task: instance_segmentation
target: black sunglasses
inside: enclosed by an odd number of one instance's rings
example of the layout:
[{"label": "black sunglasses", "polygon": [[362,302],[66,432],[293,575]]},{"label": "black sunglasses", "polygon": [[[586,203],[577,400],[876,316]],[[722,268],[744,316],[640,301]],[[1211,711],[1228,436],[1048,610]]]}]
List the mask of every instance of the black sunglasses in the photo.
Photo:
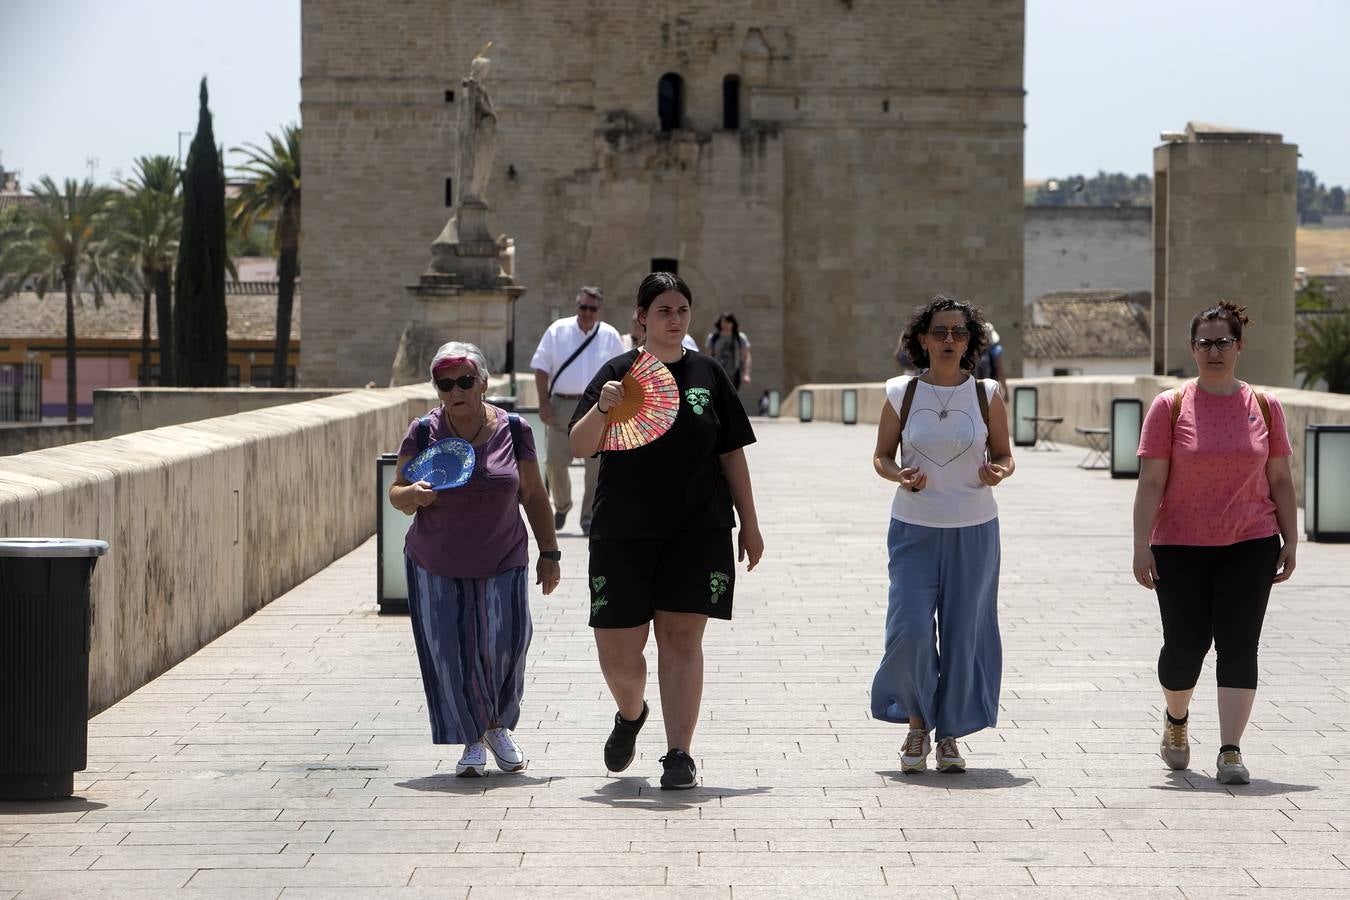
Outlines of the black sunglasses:
[{"label": "black sunglasses", "polygon": [[928,331],[929,335],[939,341],[945,341],[949,334],[957,343],[968,339],[970,335],[970,331],[966,328],[962,326],[957,326],[949,329],[946,326],[938,325],[936,326],[931,326]]},{"label": "black sunglasses", "polygon": [[435,382],[438,391],[445,393],[450,393],[452,389],[456,386],[465,391],[469,390],[476,385],[479,381],[478,377],[474,375],[464,375],[457,378],[436,379]]},{"label": "black sunglasses", "polygon": [[580,310],[590,312],[596,312],[601,308],[597,305],[591,305],[578,303],[576,307]]}]

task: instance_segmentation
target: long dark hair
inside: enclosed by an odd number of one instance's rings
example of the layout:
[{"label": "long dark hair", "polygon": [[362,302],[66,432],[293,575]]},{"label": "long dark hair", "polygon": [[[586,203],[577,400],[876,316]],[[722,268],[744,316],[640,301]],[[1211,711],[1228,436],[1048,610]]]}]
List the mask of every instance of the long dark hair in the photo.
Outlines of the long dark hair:
[{"label": "long dark hair", "polygon": [[1241,341],[1244,326],[1251,324],[1251,320],[1245,314],[1246,307],[1226,300],[1219,300],[1215,305],[1199,312],[1193,318],[1190,325],[1190,339],[1193,344],[1199,326],[1204,321],[1223,321],[1227,323],[1232,337]]},{"label": "long dark hair", "polygon": [[920,336],[927,332],[934,315],[939,312],[953,310],[962,312],[970,336],[960,362],[961,368],[973,371],[987,345],[988,338],[985,329],[985,321],[980,310],[974,306],[942,294],[936,294],[929,303],[916,309],[903,332],[901,345],[906,350],[912,365],[923,369],[930,365],[929,358],[920,341]]},{"label": "long dark hair", "polygon": [[674,290],[684,296],[691,306],[693,302],[691,292],[687,284],[677,275],[671,272],[660,271],[651,273],[644,278],[638,287],[636,306],[647,313],[653,301],[662,294]]},{"label": "long dark hair", "polygon": [[728,311],[722,313],[715,323],[712,333],[714,339],[721,333],[720,328],[723,321],[728,321],[731,325],[733,341],[733,347],[740,343],[740,332],[738,320],[733,313]]}]

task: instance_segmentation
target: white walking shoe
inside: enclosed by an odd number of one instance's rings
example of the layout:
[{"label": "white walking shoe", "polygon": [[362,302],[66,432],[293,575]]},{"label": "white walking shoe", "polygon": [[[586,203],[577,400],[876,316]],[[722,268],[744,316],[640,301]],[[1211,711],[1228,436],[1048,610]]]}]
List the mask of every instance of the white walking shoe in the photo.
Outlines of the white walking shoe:
[{"label": "white walking shoe", "polygon": [[931,742],[926,732],[916,728],[910,728],[902,746],[901,767],[902,773],[907,774],[921,773],[926,770],[928,756],[931,751]]},{"label": "white walking shoe", "polygon": [[487,775],[487,752],[482,739],[466,745],[462,756],[456,765],[456,775],[462,777],[483,777]]},{"label": "white walking shoe", "polygon": [[515,741],[510,730],[503,727],[489,729],[485,734],[484,738],[488,748],[492,754],[498,768],[504,772],[518,772],[526,767],[526,758],[522,750]]}]

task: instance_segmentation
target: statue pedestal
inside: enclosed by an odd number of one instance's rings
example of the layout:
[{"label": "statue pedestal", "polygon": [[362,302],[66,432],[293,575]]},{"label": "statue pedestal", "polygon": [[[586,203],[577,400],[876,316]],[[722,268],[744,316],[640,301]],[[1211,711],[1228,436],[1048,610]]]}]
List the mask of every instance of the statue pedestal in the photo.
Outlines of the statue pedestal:
[{"label": "statue pedestal", "polygon": [[[430,378],[429,365],[436,351],[443,343],[453,340],[474,343],[482,351],[492,373],[503,373],[514,367],[514,304],[526,290],[502,275],[503,283],[488,288],[471,288],[458,283],[456,276],[428,272],[417,284],[405,288],[413,301],[393,364],[391,386],[428,382]],[[494,254],[491,261],[495,268],[497,259]]]}]

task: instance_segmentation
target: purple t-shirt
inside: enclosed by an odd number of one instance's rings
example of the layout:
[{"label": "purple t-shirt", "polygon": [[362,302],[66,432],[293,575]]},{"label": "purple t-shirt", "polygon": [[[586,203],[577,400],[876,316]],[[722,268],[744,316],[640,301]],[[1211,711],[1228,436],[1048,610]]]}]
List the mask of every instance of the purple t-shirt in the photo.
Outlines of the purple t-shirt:
[{"label": "purple t-shirt", "polygon": [[[418,566],[435,575],[464,579],[485,578],[528,563],[528,538],[518,505],[519,475],[506,412],[494,407],[498,428],[484,445],[476,447],[476,464],[470,480],[461,487],[439,492],[431,505],[418,509],[405,541],[405,552]],[[530,462],[538,457],[529,423],[522,419],[519,459]],[[444,421],[443,409],[439,408],[430,415],[430,443],[452,436]],[[417,420],[413,421],[399,448],[399,456],[416,455]]]}]

